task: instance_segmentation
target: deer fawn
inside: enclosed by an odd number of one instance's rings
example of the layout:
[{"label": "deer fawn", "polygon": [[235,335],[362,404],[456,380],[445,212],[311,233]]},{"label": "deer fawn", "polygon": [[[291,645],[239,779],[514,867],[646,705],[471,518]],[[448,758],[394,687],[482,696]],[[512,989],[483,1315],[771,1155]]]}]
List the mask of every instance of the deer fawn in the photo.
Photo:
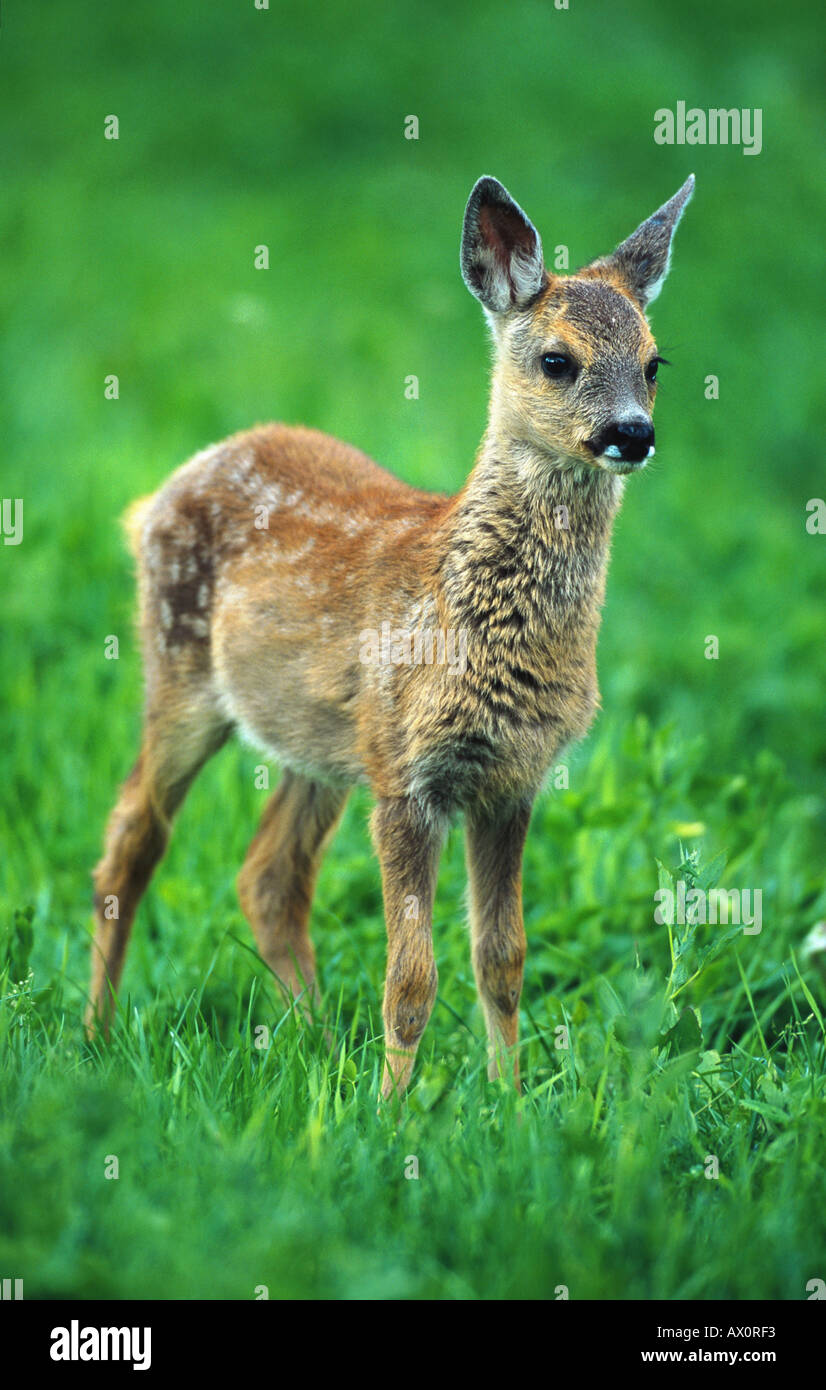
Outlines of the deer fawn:
[{"label": "deer fawn", "polygon": [[388,939],[383,1097],[404,1090],[437,993],[437,972],[430,932],[439,853],[450,816],[465,812],[473,964],[489,1040],[489,1075],[511,1072],[518,1089],[518,1010],[526,949],[521,902],[521,859],[533,801],[562,746],[586,733],[598,705],[595,653],[611,531],[627,475],[643,468],[655,445],[651,419],[659,357],[644,314],[667,273],[673,233],[693,189],[693,177],[612,254],[565,278],[546,271],[538,231],[498,181],[484,176],[474,185],[465,212],[461,251],[463,281],[484,307],[495,350],[488,423],[473,470],[458,496],[433,495],[409,487],[353,448],[311,429],[259,426],[201,452],[126,516],[138,568],[146,685],[144,742],[108,823],[104,855],[94,874],[96,927],[87,1029],[108,1028],[135,911],[168,839],[171,822],[197,772],[235,729],[271,753],[285,768],[239,874],[239,897],[263,957],[291,999],[314,989],[315,960],[307,926],[317,870],[353,783],[369,784],[377,801],[370,825],[381,869]]}]

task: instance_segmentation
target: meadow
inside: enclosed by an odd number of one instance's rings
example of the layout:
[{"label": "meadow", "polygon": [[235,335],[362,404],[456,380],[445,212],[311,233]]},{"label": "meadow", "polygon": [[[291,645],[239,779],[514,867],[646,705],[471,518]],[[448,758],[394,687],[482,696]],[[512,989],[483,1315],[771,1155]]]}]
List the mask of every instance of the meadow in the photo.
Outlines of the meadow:
[{"label": "meadow", "polygon": [[[700,0],[691,6],[518,3],[325,4],[323,11],[147,0],[128,8],[54,0],[47,9],[5,5],[0,33],[0,358],[3,497],[23,500],[22,541],[0,546],[3,620],[0,686],[0,1273],[25,1279],[26,1298],[256,1298],[377,1299],[805,1299],[811,1279],[826,1279],[826,955],[805,945],[826,910],[825,536],[807,530],[807,501],[823,495],[820,284],[826,153],[810,139],[823,114],[813,2],[779,16],[740,0]],[[90,937],[91,880],[107,813],[137,751],[142,693],[132,573],[117,521],[124,508],[205,444],[262,419],[307,423],[352,442],[414,484],[443,492],[461,487],[485,424],[488,352],[481,312],[460,281],[457,247],[465,198],[480,173],[499,176],[572,268],[608,251],[695,172],[698,181],[652,321],[664,357],[654,464],[630,482],[615,532],[599,652],[602,713],[532,817],[523,894],[529,944],[522,1012],[522,1097],[489,1080],[468,949],[461,825],[449,833],[433,923],[440,992],[405,1106],[377,1114],[385,937],[366,792],[356,793],[320,875],[313,934],[336,1045],[284,1008],[237,903],[234,881],[268,794],[255,785],[262,754],[233,742],[196,781],[137,921],[111,1044],[87,1044],[82,1032]],[[653,112],[681,101],[763,110],[763,150],[655,144]],[[762,929],[655,921],[655,893],[678,883],[762,893]],[[270,269],[255,269],[254,247],[270,247]],[[118,114],[119,139],[103,138],[107,115]]]}]

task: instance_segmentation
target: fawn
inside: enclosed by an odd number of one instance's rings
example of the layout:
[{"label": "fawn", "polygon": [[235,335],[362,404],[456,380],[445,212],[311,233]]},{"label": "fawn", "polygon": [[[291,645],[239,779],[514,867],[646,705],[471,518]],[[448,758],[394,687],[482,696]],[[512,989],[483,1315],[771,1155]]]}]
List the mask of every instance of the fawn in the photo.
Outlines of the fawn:
[{"label": "fawn", "polygon": [[[473,967],[487,1027],[490,1077],[511,1073],[518,1089],[518,1010],[526,950],[521,901],[521,860],[533,801],[562,746],[586,733],[598,705],[595,652],[612,526],[627,475],[642,468],[654,449],[652,415],[659,358],[644,313],[667,274],[673,233],[693,189],[693,177],[611,254],[566,277],[547,272],[537,229],[497,179],[480,177],[466,205],[461,246],[461,275],[485,312],[495,345],[489,417],[473,470],[457,496],[434,495],[409,487],[352,447],[313,430],[276,424],[252,428],[200,453],[127,513],[126,524],[137,561],[146,688],[143,745],[108,822],[104,855],[94,873],[96,928],[87,1030],[108,1029],[135,911],[168,839],[171,822],[197,772],[235,729],[278,759],[284,768],[239,875],[239,898],[263,956],[291,1000],[315,989],[315,958],[307,927],[317,869],[354,783],[368,784],[377,800],[370,825],[381,871],[388,940],[383,1098],[405,1090],[438,987],[430,924],[438,862],[447,823],[459,811],[465,815]],[[465,637],[462,662],[438,659],[456,632]]]}]

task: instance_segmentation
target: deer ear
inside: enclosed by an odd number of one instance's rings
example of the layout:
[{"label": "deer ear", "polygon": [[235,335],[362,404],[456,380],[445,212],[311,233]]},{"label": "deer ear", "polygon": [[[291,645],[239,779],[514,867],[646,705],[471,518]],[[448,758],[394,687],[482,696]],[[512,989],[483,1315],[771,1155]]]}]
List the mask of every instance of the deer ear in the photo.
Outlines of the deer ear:
[{"label": "deer ear", "polygon": [[524,212],[495,178],[483,176],[475,184],[468,201],[464,218],[460,262],[463,279],[468,288],[487,310],[496,313],[505,313],[514,308],[524,307],[541,291],[547,280],[539,234]]},{"label": "deer ear", "polygon": [[695,180],[692,173],[679,191],[656,212],[644,222],[609,256],[594,263],[594,268],[601,270],[609,269],[618,276],[644,309],[656,298],[668,273],[673,235],[683,212],[693,192]]}]

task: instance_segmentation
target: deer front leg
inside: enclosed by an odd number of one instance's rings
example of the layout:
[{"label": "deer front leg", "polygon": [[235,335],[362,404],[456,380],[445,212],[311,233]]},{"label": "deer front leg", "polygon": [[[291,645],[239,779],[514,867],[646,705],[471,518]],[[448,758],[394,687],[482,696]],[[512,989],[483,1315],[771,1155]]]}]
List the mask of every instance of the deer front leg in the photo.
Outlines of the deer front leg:
[{"label": "deer front leg", "polygon": [[432,944],[432,909],[443,830],[431,823],[416,803],[407,798],[381,799],[372,818],[372,832],[381,867],[388,945],[383,1015],[385,1027],[385,1061],[381,1093],[384,1100],[404,1092],[413,1068],[416,1052],[435,1000],[438,979]]},{"label": "deer front leg", "polygon": [[531,810],[531,803],[519,803],[496,812],[475,812],[466,818],[466,843],[470,898],[470,916],[473,966],[488,1035],[490,1080],[511,1070],[516,1088],[520,1090],[518,1055],[518,1011],[527,945],[522,916],[521,885],[522,856]]}]

